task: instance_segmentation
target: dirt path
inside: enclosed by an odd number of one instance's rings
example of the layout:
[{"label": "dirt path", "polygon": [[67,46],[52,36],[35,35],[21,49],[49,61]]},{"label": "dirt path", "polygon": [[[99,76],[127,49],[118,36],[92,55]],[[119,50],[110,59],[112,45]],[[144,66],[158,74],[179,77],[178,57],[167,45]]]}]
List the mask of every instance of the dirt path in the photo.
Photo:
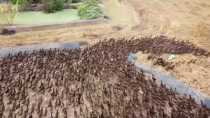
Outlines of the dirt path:
[{"label": "dirt path", "polygon": [[58,42],[77,42],[79,41],[94,42],[102,36],[107,35],[109,34],[117,31],[117,29],[113,27],[109,24],[99,24],[97,25],[90,25],[82,26],[67,28],[50,30],[40,31],[24,32],[18,33],[14,35],[4,36],[0,36],[0,47],[11,47],[21,45],[37,44],[41,43]]}]

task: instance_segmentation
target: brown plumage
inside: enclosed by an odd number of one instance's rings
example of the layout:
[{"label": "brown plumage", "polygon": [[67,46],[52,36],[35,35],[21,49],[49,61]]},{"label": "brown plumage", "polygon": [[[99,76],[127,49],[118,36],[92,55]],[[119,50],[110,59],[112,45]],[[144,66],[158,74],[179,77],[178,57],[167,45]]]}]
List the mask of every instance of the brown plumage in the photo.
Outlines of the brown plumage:
[{"label": "brown plumage", "polygon": [[[100,42],[90,47],[83,49],[67,49],[45,50],[35,51],[29,54],[27,53],[19,53],[16,55],[3,58],[0,62],[0,88],[1,92],[0,101],[0,116],[11,116],[18,117],[14,110],[23,110],[19,117],[31,117],[48,118],[52,116],[55,117],[62,117],[66,118],[73,117],[87,118],[85,117],[114,118],[118,117],[121,118],[125,117],[136,118],[151,118],[156,117],[160,118],[167,117],[193,117],[208,118],[210,115],[210,110],[195,103],[195,101],[190,98],[178,95],[176,92],[168,89],[163,85],[160,86],[155,83],[155,78],[146,80],[143,72],[137,72],[134,66],[126,61],[129,53],[129,52],[146,51],[157,54],[164,53],[171,53],[171,52],[179,54],[184,53],[193,53],[207,56],[208,52],[204,50],[187,43],[168,40],[164,37],[157,37],[152,39],[147,38],[140,40],[134,40],[130,41],[124,40],[109,40],[102,42]],[[14,103],[14,109],[8,107],[7,102]],[[9,109],[9,114],[5,111],[5,107]]]}]

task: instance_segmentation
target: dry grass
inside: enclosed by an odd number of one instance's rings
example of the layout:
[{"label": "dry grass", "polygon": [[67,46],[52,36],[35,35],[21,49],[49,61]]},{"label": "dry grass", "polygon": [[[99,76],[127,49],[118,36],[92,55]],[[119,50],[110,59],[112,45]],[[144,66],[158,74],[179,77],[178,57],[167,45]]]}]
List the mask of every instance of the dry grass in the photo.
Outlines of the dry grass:
[{"label": "dry grass", "polygon": [[32,32],[26,32],[18,33],[14,35],[8,36],[0,36],[1,41],[0,42],[0,47],[14,46],[18,45],[33,44],[41,43],[54,42],[64,42],[69,41],[67,42],[84,41],[93,42],[98,38],[101,36],[109,34],[115,32],[116,30],[112,28],[113,27],[109,24],[100,24],[92,26],[90,25],[86,26],[82,26],[70,28],[61,29],[53,30],[40,31]]},{"label": "dry grass", "polygon": [[[141,22],[139,29],[139,31],[148,34],[152,35],[157,34],[163,34],[171,37],[171,36],[175,37],[180,40],[190,40],[190,41],[206,48],[210,49],[209,45],[205,45],[210,43],[209,38],[210,32],[209,34],[210,25],[209,27],[210,21],[210,2],[206,0],[160,0],[129,0],[132,4],[136,9],[136,10],[139,14]],[[199,44],[201,42],[203,43]]]},{"label": "dry grass", "polygon": [[[108,0],[104,2],[105,7],[110,9],[105,9],[107,14],[113,19],[112,25],[108,24],[103,24],[92,26],[83,26],[72,28],[53,30],[33,32],[20,33],[13,36],[0,36],[0,47],[9,46],[21,45],[25,44],[38,43],[50,42],[67,41],[73,41],[82,40],[93,41],[100,38],[115,37],[119,38],[126,37],[130,38],[130,37],[138,35],[145,36],[154,36],[158,35],[163,34],[170,37],[174,37],[178,40],[190,40],[190,42],[207,49],[210,50],[210,35],[209,31],[210,27],[210,2],[203,0],[178,0],[172,1],[164,0],[160,1],[152,0],[121,0],[121,2],[114,0]],[[112,26],[120,23],[121,26],[135,26],[131,29],[129,28],[120,32],[116,32]],[[125,12],[126,8],[129,12]],[[136,14],[134,10],[138,11]],[[129,5],[125,4],[129,2]]]},{"label": "dry grass", "polygon": [[208,49],[210,49],[210,24],[207,24],[203,22],[201,22],[192,29],[192,37],[193,35],[195,42],[196,40],[196,43]]},{"label": "dry grass", "polygon": [[164,67],[160,65],[154,65],[155,61],[155,60],[152,59],[148,60],[148,57],[152,55],[150,54],[144,54],[140,52],[137,55],[138,59],[137,60],[138,63],[140,63],[144,62],[145,65],[148,65],[152,67],[161,71],[162,72],[167,73],[173,75],[178,79],[189,85],[195,89],[198,90],[207,95],[210,96],[210,87],[209,89],[210,83],[210,72],[209,74],[210,66],[210,58],[202,57],[197,57],[191,54],[187,54],[177,55],[175,56],[177,57],[172,60],[168,60],[169,54],[165,54],[158,57],[159,59],[163,59],[166,62],[168,62],[175,66],[174,67],[174,68],[170,70],[168,70]]},{"label": "dry grass", "polygon": [[0,4],[0,25],[3,24],[9,25],[13,24],[15,18],[18,11],[18,7],[16,5],[8,4]]}]

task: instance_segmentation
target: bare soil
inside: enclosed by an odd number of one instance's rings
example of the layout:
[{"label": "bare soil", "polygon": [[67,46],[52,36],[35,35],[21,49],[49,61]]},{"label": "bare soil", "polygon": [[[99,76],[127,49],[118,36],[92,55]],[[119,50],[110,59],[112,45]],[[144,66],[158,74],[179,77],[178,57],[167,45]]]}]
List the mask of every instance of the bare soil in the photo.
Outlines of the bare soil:
[{"label": "bare soil", "polygon": [[131,5],[135,8],[139,15],[139,19],[140,23],[138,27],[135,28],[144,34],[151,35],[156,35],[163,34],[169,37],[174,37],[178,40],[181,40],[193,42],[193,43],[203,47],[203,48],[210,49],[210,20],[208,20],[210,17],[210,2],[206,0],[152,0],[128,0]]},{"label": "bare soil", "polygon": [[0,40],[0,47],[12,47],[20,45],[24,45],[35,44],[53,42],[66,42],[85,41],[90,43],[94,42],[99,39],[105,35],[109,35],[110,34],[115,33],[119,30],[115,28],[115,26],[108,24],[99,24],[95,25],[89,25],[74,27],[59,29],[39,31],[27,32],[23,32],[12,35],[4,36],[0,35],[1,42]]},{"label": "bare soil", "polygon": [[140,53],[137,53],[138,60],[137,58],[137,63],[143,63],[161,71],[172,75],[176,77],[176,79],[178,79],[189,85],[195,89],[198,90],[207,95],[210,96],[210,89],[209,85],[210,79],[210,72],[209,74],[210,66],[210,57],[200,56],[199,57],[191,54],[175,54],[175,58],[171,60],[169,60],[170,54],[155,55],[146,53],[138,52]]},{"label": "bare soil", "polygon": [[[175,38],[177,40],[193,43],[195,45],[210,51],[210,21],[208,20],[210,17],[210,2],[205,0],[175,0],[171,1],[165,0],[129,0],[130,4],[132,4],[135,9],[138,13],[140,22],[139,26],[134,27],[134,29],[139,31],[144,35],[159,35],[161,34],[166,36]],[[139,59],[139,63],[142,63],[150,65],[165,72],[165,73],[169,73],[173,75],[178,79],[182,81],[196,89],[210,96],[209,88],[210,88],[209,80],[210,82],[210,76],[209,67],[210,61],[209,57],[197,56],[190,54],[177,54],[173,52],[169,52],[172,54],[176,54],[176,58],[172,60],[168,60],[170,54],[165,54],[157,55],[141,53],[138,54]],[[163,49],[168,46],[165,42],[162,46],[158,45],[159,49]],[[156,58],[148,60],[151,56]]]},{"label": "bare soil", "polygon": [[127,62],[127,56],[129,52],[137,52],[140,46],[140,40],[127,41],[125,40],[110,40],[98,43],[88,48],[82,50],[78,49],[72,50],[43,50],[31,53],[32,54],[20,53],[14,56],[6,57],[0,60],[0,72],[2,76],[0,76],[0,117],[21,117],[31,117],[35,118],[52,117],[58,118],[62,117],[66,118],[70,117],[77,118],[93,118],[97,117],[102,118],[152,118],[156,117],[161,118],[176,118],[178,117],[195,118],[199,117],[204,118],[208,118],[210,115],[210,109],[208,109],[195,103],[190,97],[182,96],[171,90],[166,89],[166,87],[162,85],[157,85],[154,78],[149,78],[141,72],[137,72],[135,67]]}]

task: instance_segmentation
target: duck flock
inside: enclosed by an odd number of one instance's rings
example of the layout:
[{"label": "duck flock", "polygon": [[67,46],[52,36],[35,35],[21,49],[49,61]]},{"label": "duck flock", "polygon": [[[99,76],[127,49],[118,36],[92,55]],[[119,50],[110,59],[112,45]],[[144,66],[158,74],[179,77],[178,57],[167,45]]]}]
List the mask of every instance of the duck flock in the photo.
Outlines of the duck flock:
[{"label": "duck flock", "polygon": [[23,52],[14,55],[1,58],[0,61],[0,118],[156,118],[210,118],[210,110],[203,105],[198,104],[189,96],[182,96],[172,90],[167,89],[163,84],[157,85],[154,77],[145,75],[144,72],[138,72],[133,64],[129,63],[127,59],[129,52],[135,53],[138,51],[143,51],[149,53],[161,54],[162,53],[175,53],[179,54],[186,53],[192,53],[196,55],[201,55],[208,56],[209,52],[185,42],[179,42],[161,36],[161,37],[127,40],[126,39],[118,40],[111,39],[100,42],[92,46],[81,49],[55,49],[35,51],[31,53]]}]

